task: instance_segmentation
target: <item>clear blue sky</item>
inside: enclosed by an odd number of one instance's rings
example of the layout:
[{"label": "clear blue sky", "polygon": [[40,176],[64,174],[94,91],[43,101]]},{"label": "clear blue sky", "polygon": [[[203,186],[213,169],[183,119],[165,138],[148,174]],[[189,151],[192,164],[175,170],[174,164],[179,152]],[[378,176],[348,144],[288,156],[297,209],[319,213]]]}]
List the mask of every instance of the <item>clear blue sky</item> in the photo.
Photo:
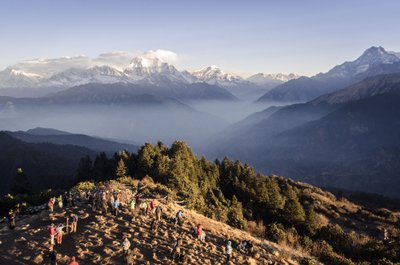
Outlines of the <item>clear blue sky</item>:
[{"label": "clear blue sky", "polygon": [[389,50],[400,51],[400,32],[398,28],[400,24],[400,0],[344,0],[326,1],[322,0],[264,1],[193,1],[155,0],[132,1],[70,0],[66,1],[44,0],[31,1],[9,0],[0,2],[0,69],[24,59],[43,57],[52,57],[71,56],[83,54],[94,57],[101,53],[120,50],[134,52],[155,49],[166,49],[177,53],[182,57],[177,67],[192,69],[208,65],[215,64],[226,70],[246,73],[255,72],[292,72],[310,75],[327,70],[333,66],[346,60],[354,59],[367,48],[373,45],[380,45]]}]

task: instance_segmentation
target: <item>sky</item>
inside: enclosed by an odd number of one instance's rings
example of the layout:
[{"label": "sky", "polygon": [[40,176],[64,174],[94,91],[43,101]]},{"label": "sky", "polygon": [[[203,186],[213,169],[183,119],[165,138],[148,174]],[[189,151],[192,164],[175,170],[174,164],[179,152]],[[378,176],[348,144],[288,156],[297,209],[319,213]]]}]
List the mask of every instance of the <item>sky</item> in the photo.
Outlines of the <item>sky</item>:
[{"label": "sky", "polygon": [[178,68],[192,70],[215,64],[226,71],[244,75],[260,72],[269,73],[295,73],[305,75],[313,75],[319,72],[325,72],[334,66],[345,61],[356,59],[363,51],[371,46],[383,46],[386,50],[400,51],[400,35],[398,30],[399,20],[400,0],[341,0],[329,1],[325,0],[239,1],[205,1],[152,0],[134,1],[71,0],[65,1],[43,0],[5,0],[0,2],[0,69],[24,60],[35,58],[54,58],[83,55],[95,58],[102,54],[118,51],[134,54],[159,49],[170,51],[178,55],[174,63]]}]

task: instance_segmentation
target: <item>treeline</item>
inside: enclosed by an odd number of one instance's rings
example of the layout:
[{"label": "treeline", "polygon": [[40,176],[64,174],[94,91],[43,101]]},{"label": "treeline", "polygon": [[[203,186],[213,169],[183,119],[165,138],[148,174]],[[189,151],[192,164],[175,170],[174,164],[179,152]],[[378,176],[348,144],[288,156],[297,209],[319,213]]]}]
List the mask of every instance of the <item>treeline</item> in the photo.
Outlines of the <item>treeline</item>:
[{"label": "treeline", "polygon": [[[128,176],[139,179],[149,176],[157,183],[163,184],[172,192],[171,196],[185,200],[186,206],[214,219],[224,222],[241,229],[245,229],[259,236],[265,237],[278,243],[283,242],[302,249],[318,257],[327,264],[396,264],[400,259],[400,246],[369,238],[367,240],[357,233],[345,233],[340,226],[331,224],[321,227],[318,215],[314,210],[315,206],[313,199],[286,179],[275,176],[264,176],[256,173],[252,167],[239,161],[232,161],[226,158],[212,162],[207,160],[203,157],[199,159],[183,141],[175,141],[170,148],[159,142],[155,145],[147,143],[140,148],[137,153],[119,152],[109,159],[104,153],[97,155],[93,161],[89,156],[81,159],[77,175],[77,181],[84,181],[88,180],[103,181]],[[304,264],[313,264],[312,260],[305,260]]]}]

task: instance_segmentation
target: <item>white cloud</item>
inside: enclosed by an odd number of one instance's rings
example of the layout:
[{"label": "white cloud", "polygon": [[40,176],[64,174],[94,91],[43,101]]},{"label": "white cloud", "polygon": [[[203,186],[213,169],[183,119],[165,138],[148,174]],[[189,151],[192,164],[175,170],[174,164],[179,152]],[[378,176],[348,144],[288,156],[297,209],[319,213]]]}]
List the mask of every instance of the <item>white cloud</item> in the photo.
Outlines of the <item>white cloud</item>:
[{"label": "white cloud", "polygon": [[155,50],[151,50],[144,53],[140,55],[140,56],[151,59],[157,58],[164,62],[171,63],[176,63],[178,60],[178,54],[175,53],[171,51],[159,49]]},{"label": "white cloud", "polygon": [[116,68],[120,70],[124,69],[130,62],[135,55],[133,53],[122,51],[113,51],[115,52],[104,53],[99,55],[97,58],[93,59],[93,64],[96,65],[107,65]]},{"label": "white cloud", "polygon": [[16,64],[10,67],[13,69],[20,70],[26,72],[43,76],[47,76],[66,70],[70,68],[85,68],[90,67],[92,63],[90,58],[86,56],[82,55],[80,56],[71,57],[67,56],[53,59],[42,58],[38,59],[27,60]]},{"label": "white cloud", "polygon": [[155,50],[151,50],[140,54],[123,51],[115,51],[101,54],[94,59],[84,55],[74,56],[66,56],[58,58],[42,58],[27,60],[10,66],[10,68],[32,74],[39,75],[43,77],[47,77],[65,70],[72,68],[86,69],[95,66],[107,65],[115,68],[119,70],[126,68],[135,56],[140,56],[149,59],[157,58],[164,62],[171,63],[176,63],[178,60],[178,55],[171,51],[159,49]]}]

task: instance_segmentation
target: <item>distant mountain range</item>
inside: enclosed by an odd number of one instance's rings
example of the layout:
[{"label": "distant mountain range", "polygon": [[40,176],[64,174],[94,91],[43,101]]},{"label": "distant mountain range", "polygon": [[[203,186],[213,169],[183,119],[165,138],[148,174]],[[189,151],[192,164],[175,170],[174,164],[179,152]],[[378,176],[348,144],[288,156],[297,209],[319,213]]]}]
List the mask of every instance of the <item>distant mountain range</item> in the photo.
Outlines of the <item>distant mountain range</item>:
[{"label": "distant mountain range", "polygon": [[321,73],[311,77],[303,77],[293,80],[291,80],[272,89],[257,100],[257,102],[284,102],[291,103],[306,102],[315,98],[321,95],[339,90],[349,85],[359,82],[365,78],[382,74],[387,74],[400,72],[400,58],[398,53],[390,52],[381,47],[371,47],[364,52],[360,57],[353,61],[343,63],[343,64],[336,66],[326,73]]},{"label": "distant mountain range", "polygon": [[22,141],[29,143],[50,143],[60,145],[70,145],[83,147],[99,152],[104,152],[111,155],[116,152],[123,150],[126,150],[130,152],[134,152],[137,151],[138,147],[137,145],[128,144],[104,139],[97,137],[89,136],[82,134],[75,134],[57,130],[53,129],[43,128],[38,127],[38,128],[31,129],[26,131],[19,131],[13,132],[7,131],[6,133],[11,136]]},{"label": "distant mountain range", "polygon": [[398,118],[400,111],[400,74],[389,74],[368,78],[358,83],[333,93],[324,95],[306,103],[277,108],[269,108],[262,112],[250,116],[225,131],[224,137],[217,140],[218,144],[213,143],[215,152],[220,156],[228,155],[254,164],[258,170],[268,173],[280,174],[314,183],[318,185],[380,193],[397,197],[400,186],[400,124]]},{"label": "distant mountain range", "polygon": [[[190,86],[194,84],[199,88],[199,83],[205,83],[215,88],[217,87],[227,89],[234,94],[241,96],[247,93],[259,95],[277,85],[298,77],[293,74],[286,75],[282,74],[270,75],[258,74],[247,79],[226,73],[217,67],[213,66],[190,72],[185,70],[181,71],[177,70],[174,66],[156,57],[144,53],[140,56],[134,57],[129,65],[122,69],[118,69],[109,65],[83,66],[79,68],[75,65],[68,66],[68,59],[57,62],[59,71],[43,70],[43,63],[36,67],[37,62],[18,64],[11,66],[0,72],[0,95],[17,96],[32,96],[39,94],[40,97],[47,93],[56,92],[71,87],[93,83],[104,84],[123,83],[139,85],[150,85],[164,87],[164,86],[175,87]],[[60,68],[59,64],[66,64]]]},{"label": "distant mountain range", "polygon": [[16,168],[22,168],[27,176],[35,191],[48,188],[59,188],[64,187],[72,181],[76,173],[77,167],[81,158],[87,155],[94,156],[96,152],[83,147],[72,145],[59,145],[48,143],[28,143],[15,138],[4,132],[0,132],[0,163],[1,177],[2,185],[0,185],[0,195],[9,191],[13,184],[13,179],[16,173]]},{"label": "distant mountain range", "polygon": [[0,188],[0,195],[8,191],[12,184],[15,173],[17,168],[22,168],[33,185],[34,190],[49,188],[61,188],[69,185],[75,176],[80,159],[87,155],[93,157],[100,152],[104,152],[110,157],[116,152],[123,150],[131,152],[136,152],[139,146],[127,144],[81,134],[75,134],[53,129],[38,127],[30,130],[13,132],[9,131],[0,131],[0,147],[2,151],[0,155],[0,167],[2,184]]}]

